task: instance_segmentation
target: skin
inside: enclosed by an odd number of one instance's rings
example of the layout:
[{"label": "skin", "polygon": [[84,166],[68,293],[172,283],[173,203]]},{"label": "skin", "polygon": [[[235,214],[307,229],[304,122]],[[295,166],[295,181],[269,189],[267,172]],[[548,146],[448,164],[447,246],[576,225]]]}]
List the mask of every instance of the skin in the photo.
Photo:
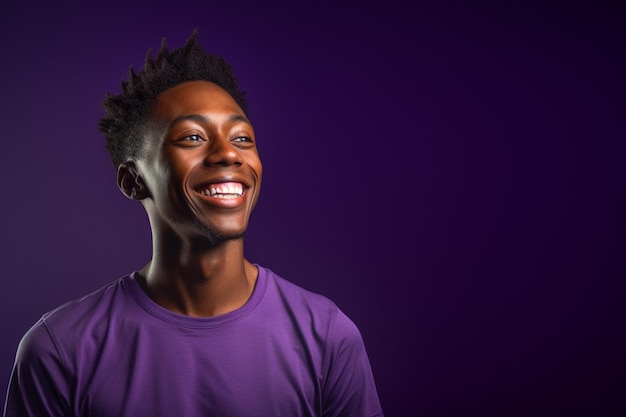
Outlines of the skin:
[{"label": "skin", "polygon": [[[260,190],[262,174],[262,166],[257,150],[253,128],[242,110],[228,93],[215,84],[204,81],[189,81],[174,87],[160,94],[152,107],[151,120],[146,130],[143,149],[139,157],[123,164],[118,169],[118,187],[128,198],[141,201],[148,215],[153,235],[153,253],[151,261],[141,270],[138,279],[140,284],[152,299],[165,308],[180,314],[203,317],[224,314],[241,307],[251,297],[258,274],[257,268],[244,258],[243,236]],[[223,183],[242,184],[243,193],[239,196],[219,187]],[[204,195],[204,190],[212,188],[228,193],[222,198]]]}]

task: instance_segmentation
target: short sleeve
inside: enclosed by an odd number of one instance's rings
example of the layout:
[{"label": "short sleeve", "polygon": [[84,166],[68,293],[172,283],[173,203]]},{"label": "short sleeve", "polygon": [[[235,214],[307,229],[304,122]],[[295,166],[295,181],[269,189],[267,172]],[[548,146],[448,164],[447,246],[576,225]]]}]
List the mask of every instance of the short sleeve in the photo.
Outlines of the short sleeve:
[{"label": "short sleeve", "polygon": [[18,348],[9,386],[5,407],[5,417],[67,417],[71,415],[69,393],[68,374],[49,333],[42,319],[29,330],[22,339]]},{"label": "short sleeve", "polygon": [[356,326],[346,315],[339,311],[330,327],[324,361],[326,374],[323,386],[323,417],[382,417],[383,415],[376,389],[372,372],[361,334]]}]

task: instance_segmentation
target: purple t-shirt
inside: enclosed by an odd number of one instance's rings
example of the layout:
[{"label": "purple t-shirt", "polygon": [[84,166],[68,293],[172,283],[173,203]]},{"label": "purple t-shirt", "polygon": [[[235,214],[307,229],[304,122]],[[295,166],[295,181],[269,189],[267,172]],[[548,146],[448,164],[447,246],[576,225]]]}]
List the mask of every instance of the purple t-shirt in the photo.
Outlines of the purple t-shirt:
[{"label": "purple t-shirt", "polygon": [[244,306],[227,314],[206,318],[189,317],[171,312],[154,303],[143,291],[132,274],[78,300],[70,302],[43,316],[27,333],[20,344],[9,388],[5,411],[6,417],[22,416],[157,417],[209,417],[382,416],[370,366],[361,336],[355,325],[328,298],[306,291],[260,266],[258,280],[252,296]]}]

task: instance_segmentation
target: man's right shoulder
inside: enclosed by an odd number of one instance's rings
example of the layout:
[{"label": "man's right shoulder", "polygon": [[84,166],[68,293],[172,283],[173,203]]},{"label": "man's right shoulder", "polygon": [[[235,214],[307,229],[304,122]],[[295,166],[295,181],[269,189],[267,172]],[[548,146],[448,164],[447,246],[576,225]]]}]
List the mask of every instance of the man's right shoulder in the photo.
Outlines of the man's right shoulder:
[{"label": "man's right shoulder", "polygon": [[127,276],[111,283],[82,297],[70,301],[44,314],[41,319],[47,326],[57,327],[58,326],[67,326],[74,327],[81,322],[87,319],[100,316],[102,314],[107,312],[127,293],[125,281],[129,280],[131,276]]},{"label": "man's right shoulder", "polygon": [[131,279],[130,276],[126,276],[80,298],[68,302],[44,314],[27,332],[22,339],[18,350],[24,354],[28,352],[46,350],[54,346],[55,350],[62,352],[67,347],[78,344],[80,339],[96,337],[111,320],[113,316],[123,314],[130,296],[127,287],[127,280]]}]

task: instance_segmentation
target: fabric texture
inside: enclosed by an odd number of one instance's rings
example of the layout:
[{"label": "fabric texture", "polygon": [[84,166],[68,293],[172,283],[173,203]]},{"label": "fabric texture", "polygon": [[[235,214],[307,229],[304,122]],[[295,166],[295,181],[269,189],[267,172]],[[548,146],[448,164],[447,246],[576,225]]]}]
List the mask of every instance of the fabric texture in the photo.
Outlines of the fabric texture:
[{"label": "fabric texture", "polygon": [[268,269],[259,266],[259,276],[252,296],[244,306],[232,312],[215,317],[199,318],[176,314],[157,305],[140,289],[135,272],[81,299],[70,302],[44,315],[26,334],[19,345],[5,407],[5,417],[87,416],[94,417],[157,416],[214,417],[382,416],[381,410],[369,362],[360,333],[354,323],[327,298],[307,291],[283,279]]}]

